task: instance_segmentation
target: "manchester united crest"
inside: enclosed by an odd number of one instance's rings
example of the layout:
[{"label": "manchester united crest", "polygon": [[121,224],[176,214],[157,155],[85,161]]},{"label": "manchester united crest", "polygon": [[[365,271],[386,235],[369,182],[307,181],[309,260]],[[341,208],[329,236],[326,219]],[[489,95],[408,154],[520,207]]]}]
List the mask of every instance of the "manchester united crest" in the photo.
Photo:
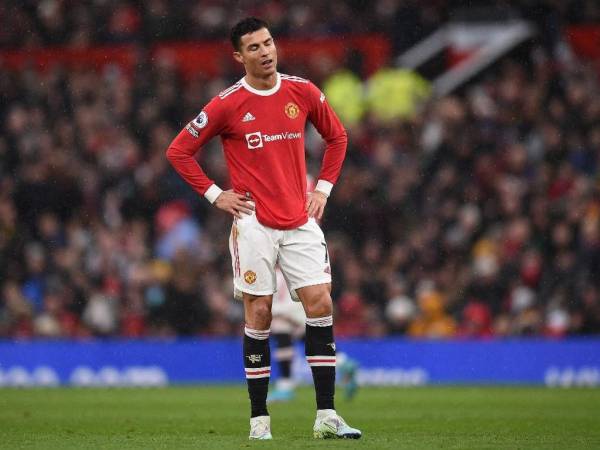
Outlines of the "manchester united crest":
[{"label": "manchester united crest", "polygon": [[284,109],[285,113],[290,119],[294,119],[298,117],[299,113],[299,107],[295,103],[291,102],[287,104],[286,105]]},{"label": "manchester united crest", "polygon": [[257,277],[255,272],[249,270],[244,273],[244,280],[249,284],[253,284],[256,280]]}]

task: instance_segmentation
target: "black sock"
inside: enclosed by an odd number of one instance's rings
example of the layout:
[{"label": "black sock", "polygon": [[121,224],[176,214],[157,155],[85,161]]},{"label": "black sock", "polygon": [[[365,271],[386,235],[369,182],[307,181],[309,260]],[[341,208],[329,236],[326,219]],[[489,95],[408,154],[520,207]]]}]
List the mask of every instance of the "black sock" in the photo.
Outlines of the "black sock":
[{"label": "black sock", "polygon": [[333,335],[332,316],[328,316],[321,318],[307,318],[306,323],[306,339],[305,348],[307,361],[312,371],[315,389],[317,409],[334,409],[335,377],[335,366],[336,362],[335,351],[335,345]]},{"label": "black sock", "polygon": [[291,379],[291,368],[294,350],[292,343],[292,336],[288,333],[277,333],[272,336],[275,338],[276,344],[275,358],[278,365],[280,378],[285,379]]},{"label": "black sock", "polygon": [[270,373],[270,365],[269,330],[253,330],[246,327],[245,331],[243,348],[244,356],[244,363],[249,395],[251,406],[251,417],[263,416],[268,415],[266,403]]}]

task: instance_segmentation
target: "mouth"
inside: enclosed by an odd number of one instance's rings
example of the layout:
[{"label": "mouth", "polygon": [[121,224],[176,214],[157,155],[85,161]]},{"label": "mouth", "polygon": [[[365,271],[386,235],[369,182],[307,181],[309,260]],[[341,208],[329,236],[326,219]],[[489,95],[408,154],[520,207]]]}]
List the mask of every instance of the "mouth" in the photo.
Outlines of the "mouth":
[{"label": "mouth", "polygon": [[264,68],[268,68],[272,66],[273,64],[273,59],[268,59],[261,62],[261,66]]}]

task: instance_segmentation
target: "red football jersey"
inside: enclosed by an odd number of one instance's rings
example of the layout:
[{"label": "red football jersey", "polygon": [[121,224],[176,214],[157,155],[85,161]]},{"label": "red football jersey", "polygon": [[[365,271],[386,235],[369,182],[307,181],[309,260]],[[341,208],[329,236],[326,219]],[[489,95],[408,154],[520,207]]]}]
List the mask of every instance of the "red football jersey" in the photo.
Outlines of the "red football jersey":
[{"label": "red football jersey", "polygon": [[306,196],[306,173],[304,141],[306,120],[310,120],[327,143],[318,181],[330,188],[337,181],[346,152],[347,138],[344,128],[322,93],[313,83],[299,77],[277,74],[277,84],[270,90],[258,90],[251,87],[243,79],[213,98],[196,118],[185,127],[174,140],[167,151],[167,157],[177,171],[199,194],[204,195],[209,188],[218,190],[211,179],[207,177],[194,158],[201,147],[216,135],[220,135],[233,188],[237,193],[250,195],[255,203],[257,218],[263,225],[278,229],[291,229],[303,225],[309,219],[305,210]]}]

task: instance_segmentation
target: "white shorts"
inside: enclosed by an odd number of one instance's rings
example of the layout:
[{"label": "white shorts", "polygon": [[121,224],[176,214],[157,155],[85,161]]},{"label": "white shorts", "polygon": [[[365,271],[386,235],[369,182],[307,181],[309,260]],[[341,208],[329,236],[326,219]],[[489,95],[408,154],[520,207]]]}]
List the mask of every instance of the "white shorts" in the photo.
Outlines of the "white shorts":
[{"label": "white shorts", "polygon": [[327,283],[331,282],[330,262],[324,235],[316,221],[312,217],[306,224],[291,230],[279,230],[267,227],[259,223],[254,212],[250,215],[243,215],[242,219],[234,219],[229,241],[232,262],[234,285],[234,296],[240,300],[243,292],[254,295],[273,295],[277,290],[276,263],[282,272],[293,299],[299,301],[295,290],[303,287]]}]

